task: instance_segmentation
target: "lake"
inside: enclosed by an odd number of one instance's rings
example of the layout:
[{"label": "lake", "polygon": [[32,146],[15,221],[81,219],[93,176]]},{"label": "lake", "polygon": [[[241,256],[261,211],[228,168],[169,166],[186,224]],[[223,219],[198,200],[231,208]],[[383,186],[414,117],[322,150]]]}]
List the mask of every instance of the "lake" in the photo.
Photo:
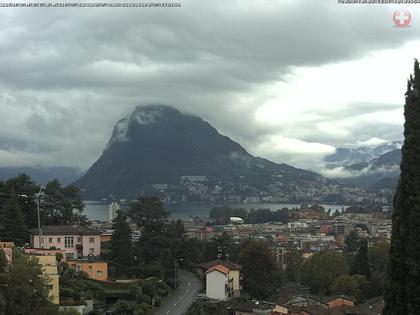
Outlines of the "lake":
[{"label": "lake", "polygon": [[[238,204],[177,204],[179,205],[170,204],[166,206],[170,213],[170,219],[186,219],[191,216],[208,217],[210,211],[213,207],[226,205],[226,206],[234,208],[256,209],[261,208],[267,208],[273,210],[277,210],[286,207],[290,209],[302,206],[299,204],[288,204],[266,203],[242,203]],[[107,221],[108,217],[108,211],[109,203],[107,203],[96,201],[84,201],[85,205],[84,214],[91,220]],[[326,210],[331,209],[332,213],[336,210],[342,211],[342,209],[348,207],[345,205],[322,205]],[[124,210],[128,205],[124,204],[121,206]]]}]

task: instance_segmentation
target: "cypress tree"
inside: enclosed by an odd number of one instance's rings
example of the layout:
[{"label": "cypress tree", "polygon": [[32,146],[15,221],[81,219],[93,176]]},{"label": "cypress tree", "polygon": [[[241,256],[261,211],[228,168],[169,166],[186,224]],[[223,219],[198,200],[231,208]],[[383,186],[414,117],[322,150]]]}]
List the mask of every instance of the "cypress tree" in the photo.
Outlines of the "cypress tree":
[{"label": "cypress tree", "polygon": [[25,225],[24,216],[22,212],[21,206],[18,200],[17,195],[14,190],[12,190],[9,197],[6,202],[2,211],[1,218],[1,225],[0,236],[3,241],[12,241],[19,246],[23,246],[29,239],[29,234]]},{"label": "cypress tree", "polygon": [[420,100],[419,96],[420,84],[420,74],[419,63],[415,59],[414,68],[414,75],[408,80],[404,113],[405,117],[404,134],[405,139],[402,149],[401,173],[394,201],[393,223],[388,275],[389,279],[386,286],[384,315],[417,314],[420,308],[420,164]]},{"label": "cypress tree", "polygon": [[365,275],[366,279],[370,279],[371,275],[371,273],[368,254],[368,243],[366,239],[361,239],[360,244],[359,250],[357,254],[356,261],[356,274]]},{"label": "cypress tree", "polygon": [[117,263],[117,269],[119,273],[127,274],[128,268],[124,267],[131,267],[133,260],[133,253],[131,241],[131,236],[132,234],[131,229],[127,221],[127,216],[123,211],[119,210],[116,217],[113,221],[113,227],[112,225],[113,232],[111,240],[111,255],[114,259],[112,260]]},{"label": "cypress tree", "polygon": [[345,247],[343,253],[343,254],[346,259],[349,269],[350,274],[356,274],[358,270],[358,262],[357,264],[358,255],[360,248],[360,238],[358,234],[355,230],[353,230],[346,236],[345,241]]}]

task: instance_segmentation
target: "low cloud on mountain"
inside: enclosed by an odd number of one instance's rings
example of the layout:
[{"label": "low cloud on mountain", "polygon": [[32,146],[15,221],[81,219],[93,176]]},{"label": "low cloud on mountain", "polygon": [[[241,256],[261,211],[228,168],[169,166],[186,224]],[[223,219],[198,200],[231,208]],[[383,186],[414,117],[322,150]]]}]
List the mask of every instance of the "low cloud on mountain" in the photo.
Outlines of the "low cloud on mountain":
[{"label": "low cloud on mountain", "polygon": [[[99,157],[109,138],[116,122],[141,104],[166,104],[201,117],[256,155],[318,171],[324,169],[323,158],[338,147],[349,147],[378,137],[387,141],[402,139],[402,130],[405,81],[411,70],[412,61],[420,49],[418,24],[404,30],[393,28],[392,13],[398,6],[361,6],[339,5],[333,0],[319,2],[305,1],[203,1],[183,0],[181,8],[81,9],[3,9],[0,13],[0,35],[1,39],[0,62],[0,166],[38,165],[49,166],[74,166],[85,170]],[[413,15],[420,10],[412,6]]]}]

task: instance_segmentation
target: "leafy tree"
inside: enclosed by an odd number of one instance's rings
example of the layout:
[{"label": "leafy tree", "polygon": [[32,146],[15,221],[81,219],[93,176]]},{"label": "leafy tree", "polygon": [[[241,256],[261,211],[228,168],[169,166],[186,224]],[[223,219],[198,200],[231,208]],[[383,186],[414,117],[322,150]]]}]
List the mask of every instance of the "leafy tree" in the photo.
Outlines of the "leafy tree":
[{"label": "leafy tree", "polygon": [[[137,262],[141,268],[146,265],[159,267],[151,273],[147,272],[147,276],[154,275],[161,275],[164,270],[173,275],[174,262],[175,258],[184,258],[182,254],[189,250],[183,244],[185,240],[177,238],[172,238],[162,235],[148,234],[150,235],[142,236],[141,238],[136,244],[135,251],[136,249]],[[145,267],[142,272],[146,272]]]},{"label": "leafy tree", "polygon": [[272,218],[272,213],[270,209],[256,209],[258,210],[251,209],[248,214],[247,223],[256,224],[261,223],[270,222]]},{"label": "leafy tree", "polygon": [[137,303],[133,301],[120,300],[115,304],[115,308],[116,314],[123,315],[140,315],[147,314],[151,311],[152,307],[149,305],[143,303],[141,304],[137,304]]},{"label": "leafy tree", "polygon": [[81,271],[77,271],[73,269],[67,268],[63,268],[60,277],[60,300],[65,300],[82,301],[87,299],[91,299],[92,297],[99,298],[103,295],[103,291],[102,287],[98,284],[90,280],[85,272]]},{"label": "leafy tree", "polygon": [[244,287],[245,291],[254,297],[259,298],[265,298],[274,292],[276,288],[280,285],[277,269],[272,257],[269,249],[264,242],[250,241],[244,245],[244,247],[240,254],[239,262],[242,266],[242,270],[244,277]]},{"label": "leafy tree", "polygon": [[230,217],[239,217],[243,219],[247,224],[251,224],[271,222],[280,222],[287,223],[289,219],[289,208],[284,208],[274,211],[269,210],[271,209],[254,209],[248,210],[241,208],[230,208],[225,206],[223,207],[215,207],[211,209],[209,214],[209,218],[217,224],[221,224],[224,225],[230,223]]},{"label": "leafy tree", "polygon": [[117,270],[121,272],[128,269],[124,267],[127,267],[131,266],[133,262],[133,253],[131,236],[132,234],[131,229],[127,221],[127,216],[122,210],[118,210],[117,217],[113,221],[112,229],[114,231],[112,235],[111,242],[111,256],[118,265]]},{"label": "leafy tree", "polygon": [[393,225],[390,251],[389,282],[386,289],[384,315],[405,314],[416,314],[420,308],[420,224],[420,169],[419,165],[420,155],[420,74],[419,62],[415,59],[414,68],[414,77],[410,76],[408,82],[405,103],[405,121],[404,134],[405,138],[402,151],[401,173],[394,200]]},{"label": "leafy tree", "polygon": [[42,216],[43,214],[42,223],[48,225],[55,225],[75,223],[84,223],[86,218],[82,216],[84,205],[81,198],[80,191],[75,185],[69,185],[63,188],[57,179],[56,179],[46,184],[44,191],[44,196],[42,206]]},{"label": "leafy tree", "polygon": [[358,231],[353,230],[346,236],[345,241],[345,247],[343,253],[343,254],[347,261],[347,263],[349,267],[350,274],[354,274],[357,273],[357,257],[360,247],[360,238],[357,232]]},{"label": "leafy tree", "polygon": [[348,274],[348,266],[345,259],[342,254],[332,251],[324,251],[326,252],[316,253],[303,263],[299,271],[298,281],[310,287],[311,292],[325,294],[329,294],[331,286],[337,277]]},{"label": "leafy tree", "polygon": [[12,191],[9,198],[6,202],[2,210],[1,219],[1,227],[0,234],[2,240],[12,241],[19,246],[23,246],[29,239],[29,235],[24,221],[24,217],[22,213],[21,207],[18,201],[17,194],[13,191]]},{"label": "leafy tree", "polygon": [[41,269],[36,258],[24,255],[17,250],[13,252],[13,260],[12,264],[8,266],[6,272],[1,273],[0,278],[0,291],[3,298],[5,314],[33,314],[37,315],[46,314],[57,314],[57,308],[50,301],[48,297],[48,292],[45,279],[42,275]]},{"label": "leafy tree", "polygon": [[376,244],[369,248],[369,260],[372,272],[379,272],[385,275],[387,271],[388,265],[389,252],[390,248],[390,244],[386,241],[383,241]]},{"label": "leafy tree", "polygon": [[390,244],[386,240],[376,244],[369,248],[369,260],[370,266],[372,273],[370,280],[370,288],[369,290],[370,296],[379,296],[384,294],[384,289],[385,281],[387,274],[389,255]]},{"label": "leafy tree", "polygon": [[361,275],[341,275],[335,279],[331,287],[331,292],[338,295],[345,295],[355,297],[358,302],[362,302],[366,299],[367,295],[368,287],[368,282],[365,276]]},{"label": "leafy tree", "polygon": [[165,209],[164,205],[160,199],[156,197],[140,197],[136,202],[132,203],[129,209],[128,214],[134,223],[143,228],[145,234],[158,233],[162,231],[164,225],[167,221],[170,212]]},{"label": "leafy tree", "polygon": [[70,308],[70,309],[65,310],[61,310],[57,313],[60,315],[79,315],[80,313],[76,310],[74,308]]},{"label": "leafy tree", "polygon": [[185,233],[185,229],[183,224],[181,220],[176,220],[178,221],[172,221],[168,224],[166,226],[165,230],[165,235],[169,237],[176,238],[182,238]]},{"label": "leafy tree", "polygon": [[[5,201],[0,204],[4,204],[7,199],[13,191],[15,192],[18,197],[18,201],[23,214],[24,214],[25,224],[28,228],[33,228],[37,227],[37,215],[36,194],[39,190],[39,186],[34,183],[28,175],[24,174],[19,174],[18,176],[10,178],[4,183],[3,192],[3,198],[0,192],[0,200]],[[0,191],[2,190],[0,187]]]}]

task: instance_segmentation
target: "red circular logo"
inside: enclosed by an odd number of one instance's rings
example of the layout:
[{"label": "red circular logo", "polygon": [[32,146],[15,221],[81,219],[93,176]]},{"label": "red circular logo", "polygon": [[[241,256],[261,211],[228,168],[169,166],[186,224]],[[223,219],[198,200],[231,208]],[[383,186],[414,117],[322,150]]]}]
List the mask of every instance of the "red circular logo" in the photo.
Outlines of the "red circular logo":
[{"label": "red circular logo", "polygon": [[407,27],[411,22],[411,13],[407,10],[396,10],[393,14],[393,18],[394,24],[398,27]]}]

